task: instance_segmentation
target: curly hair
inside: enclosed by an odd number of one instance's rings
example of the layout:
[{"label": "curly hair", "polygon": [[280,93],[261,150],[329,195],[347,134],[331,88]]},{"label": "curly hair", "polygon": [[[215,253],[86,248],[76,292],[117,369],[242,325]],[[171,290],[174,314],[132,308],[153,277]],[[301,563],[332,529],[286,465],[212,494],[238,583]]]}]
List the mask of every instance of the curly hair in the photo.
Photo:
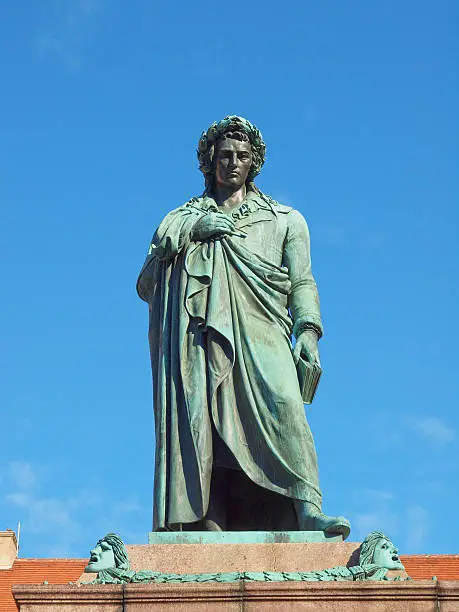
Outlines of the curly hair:
[{"label": "curly hair", "polygon": [[384,540],[390,542],[392,541],[385,535],[381,532],[377,531],[373,531],[368,535],[362,543],[361,548],[359,560],[359,565],[364,566],[373,563],[374,555],[376,546],[380,540]]},{"label": "curly hair", "polygon": [[126,549],[124,543],[118,535],[114,533],[108,533],[97,543],[105,542],[109,544],[113,550],[115,559],[116,568],[124,570],[130,570],[130,564],[128,558]]},{"label": "curly hair", "polygon": [[265,160],[266,148],[261,132],[251,123],[245,118],[233,115],[231,115],[218,122],[214,122],[201,136],[198,144],[197,153],[200,169],[204,175],[207,190],[212,187],[214,176],[214,166],[213,161],[216,143],[223,138],[230,138],[242,141],[249,141],[252,151],[252,164],[247,179],[250,184],[261,170]]}]

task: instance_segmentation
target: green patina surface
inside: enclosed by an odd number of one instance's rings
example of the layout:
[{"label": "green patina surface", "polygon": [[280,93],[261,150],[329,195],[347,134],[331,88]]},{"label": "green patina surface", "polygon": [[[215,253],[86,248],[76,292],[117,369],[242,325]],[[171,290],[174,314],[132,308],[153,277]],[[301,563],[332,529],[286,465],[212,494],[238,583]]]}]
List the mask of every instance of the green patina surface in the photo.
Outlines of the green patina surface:
[{"label": "green patina surface", "polygon": [[153,545],[160,544],[253,544],[276,543],[310,543],[339,542],[343,541],[342,535],[328,534],[321,531],[275,531],[219,532],[210,532],[184,531],[182,532],[150,532],[148,538],[148,542]]},{"label": "green patina surface", "polygon": [[[206,182],[206,192],[167,214],[156,230],[137,284],[139,296],[149,304],[150,319],[149,334],[153,376],[156,444],[153,529],[157,531],[189,525],[204,530],[235,531],[256,529],[273,530],[320,530],[348,537],[350,526],[346,518],[323,515],[314,440],[305,415],[304,402],[311,402],[313,392],[304,381],[307,363],[321,371],[317,344],[322,332],[318,292],[311,268],[309,231],[304,217],[290,206],[284,206],[259,190],[253,182],[264,162],[265,146],[260,131],[243,117],[231,116],[211,125],[198,142],[198,160]],[[240,471],[255,489],[240,496],[238,487],[215,481],[217,470]],[[266,490],[289,504],[264,497]],[[296,341],[292,348],[292,333]]]},{"label": "green patina surface", "polygon": [[[338,566],[324,570],[308,572],[248,572],[205,573],[197,574],[182,574],[164,573],[147,570],[125,572],[127,571],[108,570],[100,572],[98,577],[94,583],[105,584],[136,583],[154,583],[158,584],[171,583],[212,583],[251,582],[277,582],[292,581],[315,582],[346,581],[387,580],[387,569],[374,565],[363,566],[352,566],[353,567]],[[407,578],[396,577],[390,580],[403,580]]]}]

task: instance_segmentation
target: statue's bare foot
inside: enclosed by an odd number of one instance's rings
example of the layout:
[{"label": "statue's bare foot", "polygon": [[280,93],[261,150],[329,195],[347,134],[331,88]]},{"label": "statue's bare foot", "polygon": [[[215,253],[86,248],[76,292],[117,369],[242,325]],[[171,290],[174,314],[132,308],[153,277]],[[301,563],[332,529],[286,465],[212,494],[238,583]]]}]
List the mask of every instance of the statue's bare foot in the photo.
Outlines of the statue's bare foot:
[{"label": "statue's bare foot", "polygon": [[327,533],[341,534],[345,540],[350,534],[350,522],[345,518],[340,516],[338,517],[329,516],[322,513],[318,513],[304,518],[309,525],[305,530],[323,531]]},{"label": "statue's bare foot", "polygon": [[303,501],[295,500],[295,508],[300,530],[309,531],[321,531],[332,534],[341,534],[345,540],[349,535],[350,531],[350,522],[345,518],[340,516],[338,517],[329,516],[323,513],[314,505]]},{"label": "statue's bare foot", "polygon": [[222,526],[212,519],[207,518],[203,520],[204,528],[205,531],[223,531],[223,530]]}]

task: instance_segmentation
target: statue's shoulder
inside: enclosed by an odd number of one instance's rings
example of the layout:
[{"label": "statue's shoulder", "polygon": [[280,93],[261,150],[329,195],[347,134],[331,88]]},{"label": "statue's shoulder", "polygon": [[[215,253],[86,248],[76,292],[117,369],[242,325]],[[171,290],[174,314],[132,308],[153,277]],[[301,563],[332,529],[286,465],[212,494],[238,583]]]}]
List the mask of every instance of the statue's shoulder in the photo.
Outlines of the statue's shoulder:
[{"label": "statue's shoulder", "polygon": [[274,203],[276,211],[280,214],[288,214],[294,211],[293,207],[282,204],[281,203],[274,200]]},{"label": "statue's shoulder", "polygon": [[194,196],[182,204],[170,210],[166,215],[163,220],[167,223],[173,219],[177,217],[187,216],[193,214],[206,212],[209,208],[208,202],[206,202],[207,198],[202,196]]},{"label": "statue's shoulder", "polygon": [[259,196],[260,200],[267,204],[270,209],[276,214],[287,214],[294,210],[291,206],[284,205],[267,194],[263,193],[259,190]]},{"label": "statue's shoulder", "polygon": [[183,209],[194,209],[200,211],[207,210],[210,204],[208,200],[210,199],[204,195],[205,196],[194,196],[188,200],[178,208]]}]

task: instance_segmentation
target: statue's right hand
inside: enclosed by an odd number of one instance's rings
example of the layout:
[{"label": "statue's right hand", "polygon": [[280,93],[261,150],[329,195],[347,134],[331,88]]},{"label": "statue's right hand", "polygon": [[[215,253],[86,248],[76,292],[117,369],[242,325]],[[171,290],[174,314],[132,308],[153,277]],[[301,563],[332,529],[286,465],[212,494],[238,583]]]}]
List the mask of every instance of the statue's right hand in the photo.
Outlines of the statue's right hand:
[{"label": "statue's right hand", "polygon": [[230,235],[234,232],[235,228],[233,220],[226,214],[218,212],[209,212],[198,220],[194,226],[191,233],[191,239],[197,241],[202,241],[212,237],[220,237],[224,235]]}]

